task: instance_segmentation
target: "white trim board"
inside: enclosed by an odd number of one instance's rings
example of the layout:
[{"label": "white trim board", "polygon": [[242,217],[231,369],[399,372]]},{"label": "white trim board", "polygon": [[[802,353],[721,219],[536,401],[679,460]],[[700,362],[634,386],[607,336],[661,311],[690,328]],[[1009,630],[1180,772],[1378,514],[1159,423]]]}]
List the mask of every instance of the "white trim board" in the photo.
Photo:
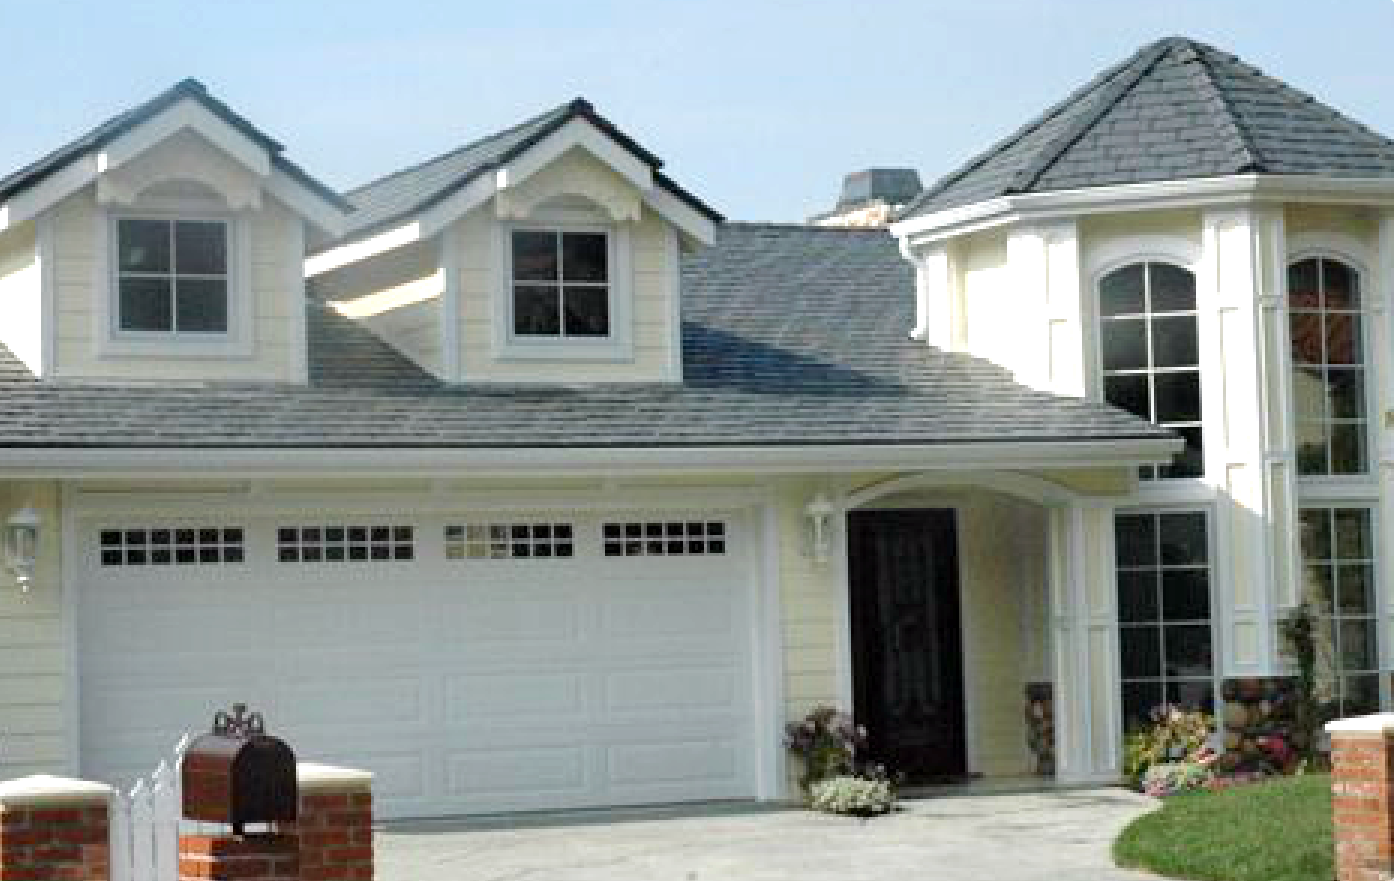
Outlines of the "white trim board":
[{"label": "white trim board", "polygon": [[1369,205],[1394,205],[1394,179],[1374,178],[1343,179],[1297,175],[1243,174],[1228,176],[1097,187],[999,197],[899,221],[890,226],[891,235],[910,241],[911,247],[967,233],[1018,222],[1076,216],[1083,213],[1100,213],[1222,206],[1259,202],[1316,201],[1332,204]]}]

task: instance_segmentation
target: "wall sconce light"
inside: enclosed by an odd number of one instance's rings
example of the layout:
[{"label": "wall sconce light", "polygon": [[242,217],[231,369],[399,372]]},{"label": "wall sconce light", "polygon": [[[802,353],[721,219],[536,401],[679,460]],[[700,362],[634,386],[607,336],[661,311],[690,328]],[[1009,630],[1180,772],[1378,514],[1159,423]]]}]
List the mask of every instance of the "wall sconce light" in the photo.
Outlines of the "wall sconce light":
[{"label": "wall sconce light", "polygon": [[805,512],[808,522],[808,551],[813,560],[818,563],[826,563],[830,559],[832,550],[832,518],[836,509],[825,493],[820,492],[805,506]]},{"label": "wall sconce light", "polygon": [[12,514],[5,523],[4,548],[6,566],[14,576],[21,590],[26,593],[30,590],[36,569],[41,521],[38,513],[31,507],[26,506]]}]

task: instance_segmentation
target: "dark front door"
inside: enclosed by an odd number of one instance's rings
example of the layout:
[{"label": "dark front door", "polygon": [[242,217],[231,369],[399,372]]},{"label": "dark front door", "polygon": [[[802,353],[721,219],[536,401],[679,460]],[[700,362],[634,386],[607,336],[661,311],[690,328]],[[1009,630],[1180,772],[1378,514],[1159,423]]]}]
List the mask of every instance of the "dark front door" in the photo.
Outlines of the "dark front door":
[{"label": "dark front door", "polygon": [[868,728],[872,757],[907,775],[909,782],[944,781],[962,777],[966,770],[965,754],[961,639],[954,511],[938,509],[856,511],[849,514],[848,552],[855,707],[857,719]]}]

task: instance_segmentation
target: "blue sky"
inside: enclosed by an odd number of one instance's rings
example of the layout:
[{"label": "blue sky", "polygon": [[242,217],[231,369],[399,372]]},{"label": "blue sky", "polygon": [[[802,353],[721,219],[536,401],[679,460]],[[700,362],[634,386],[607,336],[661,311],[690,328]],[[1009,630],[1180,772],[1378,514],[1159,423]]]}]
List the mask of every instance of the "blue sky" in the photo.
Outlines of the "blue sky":
[{"label": "blue sky", "polygon": [[831,205],[844,172],[873,165],[914,165],[928,182],[1004,134],[1102,68],[1162,34],[1185,34],[1221,46],[1385,132],[1394,133],[1394,1],[1108,0],[838,0],[711,0],[463,2],[269,2],[262,0],[36,3],[0,0],[0,26],[5,34],[6,106],[0,117],[0,168],[7,172],[182,77],[193,76],[288,146],[288,154],[333,187],[349,187],[432,155],[580,94],[666,161],[670,174],[735,220],[797,220]]}]

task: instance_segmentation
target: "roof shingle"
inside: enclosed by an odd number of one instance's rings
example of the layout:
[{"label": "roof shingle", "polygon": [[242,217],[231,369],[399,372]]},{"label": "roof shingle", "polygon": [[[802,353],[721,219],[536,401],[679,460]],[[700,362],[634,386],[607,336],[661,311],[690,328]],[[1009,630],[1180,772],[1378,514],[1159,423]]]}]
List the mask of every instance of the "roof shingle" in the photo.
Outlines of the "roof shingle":
[{"label": "roof shingle", "polygon": [[444,386],[359,325],[318,304],[310,304],[311,386],[202,384],[147,386],[33,380],[0,348],[0,447],[117,447],[288,448],[371,447],[541,448],[983,443],[1167,438],[1169,432],[1106,405],[1034,391],[1015,383],[1004,369],[967,355],[941,352],[906,338],[913,314],[913,273],[887,232],[813,227],[733,224],[720,227],[717,244],[688,259],[683,268],[685,381],[680,385]]},{"label": "roof shingle", "polygon": [[1205,44],[1174,36],[1145,46],[1128,60],[1104,72],[1004,140],[931,186],[900,213],[902,220],[1006,195],[1248,173],[1394,178],[1394,142],[1235,57]]}]

